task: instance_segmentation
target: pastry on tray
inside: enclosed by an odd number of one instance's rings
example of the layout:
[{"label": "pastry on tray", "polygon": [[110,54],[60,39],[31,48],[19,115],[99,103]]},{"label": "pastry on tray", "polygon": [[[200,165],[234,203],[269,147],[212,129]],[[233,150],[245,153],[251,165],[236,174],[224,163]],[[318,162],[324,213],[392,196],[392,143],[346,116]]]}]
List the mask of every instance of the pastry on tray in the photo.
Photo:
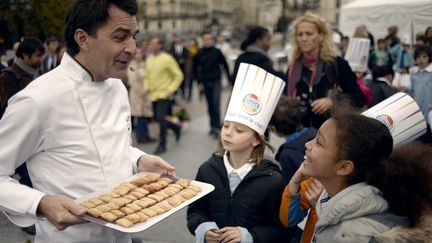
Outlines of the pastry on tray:
[{"label": "pastry on tray", "polygon": [[184,179],[173,179],[166,177],[160,177],[153,175],[147,175],[128,182],[123,182],[117,185],[111,192],[107,192],[80,203],[81,206],[87,209],[87,213],[91,216],[105,221],[114,223],[125,228],[130,228],[135,224],[145,222],[151,218],[169,211],[195,196],[201,191],[201,188],[190,184],[190,180]]}]

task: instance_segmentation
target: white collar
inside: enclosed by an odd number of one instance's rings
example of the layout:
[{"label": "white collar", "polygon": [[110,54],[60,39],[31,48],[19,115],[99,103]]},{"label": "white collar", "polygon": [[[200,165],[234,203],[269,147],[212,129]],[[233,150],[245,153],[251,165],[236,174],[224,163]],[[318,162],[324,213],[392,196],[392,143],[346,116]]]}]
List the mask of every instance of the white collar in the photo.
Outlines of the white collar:
[{"label": "white collar", "polygon": [[239,168],[238,169],[234,169],[230,164],[228,158],[226,150],[223,157],[225,167],[228,175],[232,173],[233,172],[237,173],[242,180],[253,168],[255,164],[253,163],[246,163]]},{"label": "white collar", "polygon": [[427,66],[425,67],[427,68],[421,69],[420,70],[419,66],[416,66],[412,68],[411,72],[432,72],[432,63],[431,63]]},{"label": "white collar", "polygon": [[92,82],[93,78],[88,70],[73,57],[68,54],[70,53],[65,52],[61,61],[60,66],[64,67],[64,69],[65,73],[75,80],[78,81],[83,81]]}]

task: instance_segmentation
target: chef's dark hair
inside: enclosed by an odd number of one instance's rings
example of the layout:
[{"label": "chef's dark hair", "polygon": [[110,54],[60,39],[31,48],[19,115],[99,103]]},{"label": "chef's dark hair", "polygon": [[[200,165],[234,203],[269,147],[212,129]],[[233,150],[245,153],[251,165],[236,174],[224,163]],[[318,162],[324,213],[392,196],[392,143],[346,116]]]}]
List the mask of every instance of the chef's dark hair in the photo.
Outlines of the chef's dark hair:
[{"label": "chef's dark hair", "polygon": [[79,53],[80,49],[74,38],[75,32],[78,29],[82,29],[87,32],[91,36],[95,36],[98,29],[104,24],[105,24],[109,17],[108,9],[113,5],[133,16],[137,14],[137,5],[136,0],[76,0],[72,4],[66,17],[65,24],[64,38],[67,46],[68,53],[73,56]]}]

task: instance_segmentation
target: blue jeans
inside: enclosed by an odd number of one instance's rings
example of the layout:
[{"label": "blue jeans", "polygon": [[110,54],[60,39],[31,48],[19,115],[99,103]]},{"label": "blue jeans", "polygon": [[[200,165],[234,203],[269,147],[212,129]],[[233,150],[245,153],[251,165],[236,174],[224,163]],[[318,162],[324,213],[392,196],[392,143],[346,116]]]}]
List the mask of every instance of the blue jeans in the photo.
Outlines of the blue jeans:
[{"label": "blue jeans", "polygon": [[149,133],[148,126],[148,122],[146,117],[136,117],[135,135],[138,141],[139,140],[146,140],[150,138]]}]

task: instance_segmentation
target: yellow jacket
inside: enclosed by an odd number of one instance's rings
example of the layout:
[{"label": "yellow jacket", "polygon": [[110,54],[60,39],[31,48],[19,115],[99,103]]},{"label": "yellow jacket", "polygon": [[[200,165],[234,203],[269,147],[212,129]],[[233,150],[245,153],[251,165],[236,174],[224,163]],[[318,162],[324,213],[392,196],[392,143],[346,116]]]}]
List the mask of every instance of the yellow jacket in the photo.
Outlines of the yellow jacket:
[{"label": "yellow jacket", "polygon": [[150,95],[150,100],[155,101],[162,99],[171,99],[173,95],[176,91],[180,85],[182,81],[184,76],[176,61],[172,56],[165,52],[162,52],[157,55],[151,55],[147,58],[145,67],[145,71],[144,86]]}]

